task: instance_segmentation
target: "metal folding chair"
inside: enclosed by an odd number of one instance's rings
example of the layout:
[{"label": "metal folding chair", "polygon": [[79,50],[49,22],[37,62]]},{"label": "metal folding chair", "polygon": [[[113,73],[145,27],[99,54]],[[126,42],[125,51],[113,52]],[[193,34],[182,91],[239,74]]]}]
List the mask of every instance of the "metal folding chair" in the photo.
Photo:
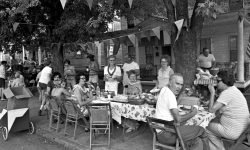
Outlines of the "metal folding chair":
[{"label": "metal folding chair", "polygon": [[79,124],[78,120],[81,119],[83,119],[84,123],[83,127],[89,128],[89,124],[85,117],[82,114],[79,109],[74,102],[70,100],[66,100],[64,104],[67,112],[66,115],[65,125],[64,132],[65,135],[68,135],[67,130],[67,126],[69,122],[73,123],[75,124],[73,136],[75,140],[76,138],[76,133],[77,127]]},{"label": "metal folding chair", "polygon": [[[51,97],[50,100],[50,118],[49,129],[52,130],[50,129],[55,129],[56,131],[57,133],[59,129],[60,120],[61,110],[62,109],[58,106],[57,102],[56,97]],[[54,127],[52,126],[53,120],[53,119],[57,119],[56,127]]]},{"label": "metal folding chair", "polygon": [[[182,148],[184,150],[186,150],[184,143],[180,134],[180,132],[178,126],[173,122],[163,120],[155,118],[149,117],[147,117],[147,121],[151,130],[153,134],[153,150],[156,150],[157,147],[161,147],[166,148],[172,150],[180,150]],[[159,142],[157,136],[157,131],[155,130],[159,130],[165,132],[170,132],[177,135],[175,136],[177,137],[174,147],[173,145],[169,145],[165,144]]]},{"label": "metal folding chair", "polygon": [[[93,103],[89,105],[90,113],[90,149],[92,149],[92,145],[107,145],[110,149],[110,145],[111,127],[111,118],[112,120],[111,112],[111,108],[110,103]],[[93,138],[92,140],[93,134],[108,134],[108,143],[93,143]]]}]

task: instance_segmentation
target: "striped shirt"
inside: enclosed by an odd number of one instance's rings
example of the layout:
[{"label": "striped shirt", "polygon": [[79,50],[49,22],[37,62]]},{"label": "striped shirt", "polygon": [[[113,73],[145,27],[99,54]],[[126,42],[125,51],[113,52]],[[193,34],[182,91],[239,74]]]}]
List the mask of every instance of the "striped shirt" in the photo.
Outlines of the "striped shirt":
[{"label": "striped shirt", "polygon": [[218,131],[223,137],[231,139],[237,139],[247,126],[249,121],[249,111],[246,99],[239,89],[238,89],[234,86],[232,86],[222,92],[217,100],[219,102],[225,105],[220,109],[221,115],[220,123],[221,124],[216,127]]}]

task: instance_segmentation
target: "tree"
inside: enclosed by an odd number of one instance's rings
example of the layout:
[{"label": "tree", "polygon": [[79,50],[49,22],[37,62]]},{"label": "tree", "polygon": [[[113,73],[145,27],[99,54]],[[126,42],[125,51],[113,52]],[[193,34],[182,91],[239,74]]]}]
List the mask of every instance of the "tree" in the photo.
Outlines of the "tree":
[{"label": "tree", "polygon": [[[127,1],[117,0],[114,5],[114,8],[119,12],[118,15],[124,15],[128,17],[132,16],[138,19],[146,18],[151,16],[155,16],[167,18],[170,22],[174,23],[177,20],[181,19],[185,19],[186,26],[183,28],[181,33],[177,41],[175,41],[176,33],[176,28],[173,24],[171,28],[172,46],[174,50],[175,62],[175,71],[182,73],[185,79],[185,84],[192,84],[194,78],[196,63],[197,38],[199,38],[202,30],[203,24],[205,18],[212,19],[216,19],[217,13],[223,12],[221,7],[214,2],[214,0],[176,0],[176,4],[172,4],[172,0],[146,0],[148,1],[139,0],[133,1],[132,9],[130,9]],[[193,7],[193,12],[191,18],[189,18],[189,7]]]}]

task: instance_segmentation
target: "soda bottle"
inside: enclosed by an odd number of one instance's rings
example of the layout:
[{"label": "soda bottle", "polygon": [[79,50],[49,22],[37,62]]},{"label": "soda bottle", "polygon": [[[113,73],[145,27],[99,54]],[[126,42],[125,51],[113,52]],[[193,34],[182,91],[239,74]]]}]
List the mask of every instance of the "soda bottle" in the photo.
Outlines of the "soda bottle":
[{"label": "soda bottle", "polygon": [[96,94],[99,98],[100,94],[100,88],[98,83],[97,82],[96,90]]}]

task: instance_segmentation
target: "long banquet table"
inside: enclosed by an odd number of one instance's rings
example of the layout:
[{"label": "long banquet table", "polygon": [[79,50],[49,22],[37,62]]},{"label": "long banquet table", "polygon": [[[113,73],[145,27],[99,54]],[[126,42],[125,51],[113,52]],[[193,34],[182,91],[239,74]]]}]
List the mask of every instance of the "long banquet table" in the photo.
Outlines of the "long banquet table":
[{"label": "long banquet table", "polygon": [[[123,117],[135,120],[140,121],[146,122],[146,118],[147,116],[154,117],[155,113],[155,108],[151,105],[146,104],[140,105],[134,105],[127,103],[114,102],[110,101],[111,108],[112,114],[112,118],[118,122],[120,125],[121,123],[121,118]],[[212,119],[215,118],[215,114],[211,113],[208,112],[203,109],[199,109],[198,113],[193,117],[186,122],[186,125],[197,125],[201,126],[205,128]],[[94,102],[102,102],[104,101],[97,100]]]}]

